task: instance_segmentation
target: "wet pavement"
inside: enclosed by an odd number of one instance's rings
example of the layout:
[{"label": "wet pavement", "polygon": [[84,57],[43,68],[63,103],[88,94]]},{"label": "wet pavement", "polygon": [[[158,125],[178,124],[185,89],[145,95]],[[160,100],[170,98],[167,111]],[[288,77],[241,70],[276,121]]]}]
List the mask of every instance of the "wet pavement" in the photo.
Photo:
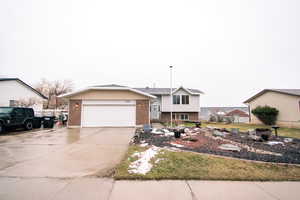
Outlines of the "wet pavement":
[{"label": "wet pavement", "polygon": [[299,190],[300,182],[250,182],[228,181],[169,181],[115,181],[111,179],[103,178],[82,178],[66,179],[44,178],[0,178],[0,199],[3,200],[57,200],[64,200],[68,199],[77,200],[121,200],[150,200],[154,199],[159,200],[198,200],[202,199],[209,200],[263,200],[298,200],[300,194]]},{"label": "wet pavement", "polygon": [[134,128],[83,128],[73,129],[61,128],[54,130],[39,130],[27,132],[18,132],[0,136],[0,177],[15,177],[20,178],[29,177],[40,178],[47,177],[60,178],[83,177],[83,176],[104,175],[117,164],[121,160],[127,149],[130,140],[134,133]]},{"label": "wet pavement", "polygon": [[259,182],[215,181],[117,181],[107,178],[99,178],[93,175],[104,173],[110,168],[115,166],[126,152],[128,143],[134,132],[133,128],[105,128],[69,129],[64,128],[55,130],[40,130],[33,132],[22,132],[12,133],[8,135],[0,135],[0,199],[3,200],[63,200],[67,199],[78,200],[84,199],[89,200],[103,199],[108,200],[113,200],[122,199],[126,200],[153,199],[159,200],[174,199],[186,199],[197,200],[201,199],[214,200],[235,200],[246,199],[276,200],[280,199],[298,200],[300,195],[300,182]]}]

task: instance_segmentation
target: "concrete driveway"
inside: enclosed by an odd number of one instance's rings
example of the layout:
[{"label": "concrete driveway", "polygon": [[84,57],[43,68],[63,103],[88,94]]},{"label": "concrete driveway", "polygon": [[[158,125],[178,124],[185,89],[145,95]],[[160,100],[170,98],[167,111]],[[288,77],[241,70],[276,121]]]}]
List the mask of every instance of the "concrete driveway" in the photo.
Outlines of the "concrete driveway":
[{"label": "concrete driveway", "polygon": [[0,135],[0,177],[16,177],[20,178],[25,177],[40,178],[44,177],[63,178],[90,176],[96,175],[101,176],[107,173],[119,163],[126,151],[129,143],[134,133],[134,128],[90,128],[72,129],[63,128],[55,130],[47,130],[16,133],[12,133],[8,135]]}]

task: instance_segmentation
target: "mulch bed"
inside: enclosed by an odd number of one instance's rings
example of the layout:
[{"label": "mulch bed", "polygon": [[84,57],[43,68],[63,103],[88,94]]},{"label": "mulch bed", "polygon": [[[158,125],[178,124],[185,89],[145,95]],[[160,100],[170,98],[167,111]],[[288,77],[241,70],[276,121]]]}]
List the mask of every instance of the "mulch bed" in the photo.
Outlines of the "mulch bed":
[{"label": "mulch bed", "polygon": [[[197,131],[193,131],[195,135],[191,136],[193,138],[198,140],[196,142],[184,140],[183,137],[177,139],[172,136],[165,136],[153,134],[149,134],[141,133],[139,139],[137,143],[141,141],[148,143],[150,145],[154,145],[160,147],[174,147],[171,143],[175,144],[184,145],[183,147],[175,147],[181,150],[186,150],[195,152],[211,154],[251,160],[269,162],[281,163],[300,164],[300,139],[293,139],[293,141],[288,143],[284,143],[284,145],[278,144],[270,146],[264,142],[255,141],[249,138],[247,133],[241,133],[235,134],[229,132],[226,136],[222,137],[227,140],[254,148],[259,150],[282,154],[282,156],[258,153],[249,151],[247,148],[241,148],[241,152],[223,150],[218,147],[223,144],[227,144],[230,142],[215,138],[212,136],[208,138],[207,134],[212,134],[213,130],[202,128]],[[284,137],[277,137],[273,136],[269,139],[272,141],[279,141],[283,142]]]}]

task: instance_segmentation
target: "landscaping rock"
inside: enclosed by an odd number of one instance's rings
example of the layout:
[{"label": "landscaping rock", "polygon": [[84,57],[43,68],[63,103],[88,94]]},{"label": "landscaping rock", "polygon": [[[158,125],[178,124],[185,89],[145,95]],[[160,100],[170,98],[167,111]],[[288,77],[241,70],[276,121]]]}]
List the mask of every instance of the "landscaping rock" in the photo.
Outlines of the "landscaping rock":
[{"label": "landscaping rock", "polygon": [[221,132],[217,130],[214,130],[213,132],[213,136],[225,137],[227,133],[225,132]]},{"label": "landscaping rock", "polygon": [[292,142],[294,140],[291,138],[284,138],[283,142],[284,141],[286,143]]},{"label": "landscaping rock", "polygon": [[223,144],[221,145],[217,148],[221,148],[220,149],[229,151],[240,152],[241,150],[241,148],[235,145],[229,144]]},{"label": "landscaping rock", "polygon": [[231,128],[231,132],[234,134],[238,134],[239,133],[239,129],[237,128]]},{"label": "landscaping rock", "polygon": [[261,137],[254,134],[250,134],[249,137],[250,138],[255,141],[260,141],[261,139]]},{"label": "landscaping rock", "polygon": [[187,136],[189,137],[185,137],[181,140],[187,141],[196,142],[199,140],[195,137],[191,137]]}]

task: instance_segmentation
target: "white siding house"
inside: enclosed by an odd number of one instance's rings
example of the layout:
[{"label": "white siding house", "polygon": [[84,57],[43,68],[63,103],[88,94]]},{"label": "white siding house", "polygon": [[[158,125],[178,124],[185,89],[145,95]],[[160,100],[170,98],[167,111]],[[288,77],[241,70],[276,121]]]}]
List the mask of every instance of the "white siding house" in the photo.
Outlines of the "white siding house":
[{"label": "white siding house", "polygon": [[19,79],[17,78],[0,78],[0,106],[17,106],[18,102],[23,101],[25,102],[30,100],[35,102],[35,105],[31,106],[35,111],[39,111],[43,109],[43,102],[48,99],[47,98],[37,91]]},{"label": "white siding house", "polygon": [[182,88],[173,93],[173,96],[178,95],[188,95],[189,97],[189,104],[181,104],[183,103],[177,104],[173,104],[173,100],[171,103],[171,97],[170,95],[166,96],[162,96],[162,102],[161,111],[164,112],[170,112],[171,110],[171,104],[172,106],[172,111],[175,112],[200,112],[200,95],[192,95],[183,89]]},{"label": "white siding house", "polygon": [[[171,102],[170,88],[148,88],[150,87],[142,88],[135,88],[139,90],[156,96],[157,98],[151,101],[150,109],[151,113],[151,120],[158,120],[164,122],[170,121],[170,113],[172,109],[172,115],[174,120],[185,120],[198,121],[200,113],[200,95],[204,93],[197,89],[185,88],[182,86],[178,88],[173,88],[172,96],[172,100]],[[174,101],[173,98],[177,98]]]}]

